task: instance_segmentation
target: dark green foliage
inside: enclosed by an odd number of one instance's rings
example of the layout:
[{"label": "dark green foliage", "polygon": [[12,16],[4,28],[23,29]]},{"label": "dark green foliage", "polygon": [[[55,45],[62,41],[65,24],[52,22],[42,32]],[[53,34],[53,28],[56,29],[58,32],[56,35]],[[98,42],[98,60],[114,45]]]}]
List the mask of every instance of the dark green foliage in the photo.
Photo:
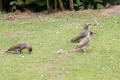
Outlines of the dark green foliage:
[{"label": "dark green foliage", "polygon": [[[120,0],[72,0],[74,1],[70,0],[49,0],[49,10],[51,11],[55,10],[56,11],[62,9],[60,10],[69,9],[73,10],[72,8],[74,7],[75,10],[79,10],[80,8],[80,10],[87,9],[100,9],[105,7],[106,9],[108,4],[111,5],[116,5],[120,4]],[[13,11],[17,9],[22,10],[24,10],[24,8],[27,8],[33,11],[40,11],[47,10],[47,4],[46,0],[9,0],[11,1],[7,0],[2,0],[3,2],[1,3],[3,3],[1,7],[2,8],[5,10],[8,9],[6,10],[10,9],[10,11]],[[72,1],[74,4],[75,5],[71,5]]]},{"label": "dark green foliage", "polygon": [[14,11],[19,7],[23,7],[24,9],[25,1],[26,0],[20,0],[16,1],[18,0],[12,0],[14,1],[10,1],[10,10],[13,12]]},{"label": "dark green foliage", "polygon": [[120,4],[120,0],[110,0],[111,5],[116,5]]},{"label": "dark green foliage", "polygon": [[26,4],[30,4],[34,3],[39,6],[46,6],[46,0],[26,0]]},{"label": "dark green foliage", "polygon": [[81,0],[76,0],[76,3],[75,1],[74,6],[75,10],[83,9],[83,2],[79,1]]},{"label": "dark green foliage", "polygon": [[12,13],[14,10],[16,10],[16,8],[17,2],[15,1],[11,1],[10,4]]},{"label": "dark green foliage", "polygon": [[101,4],[97,4],[97,8],[100,9],[104,8],[105,7]]}]

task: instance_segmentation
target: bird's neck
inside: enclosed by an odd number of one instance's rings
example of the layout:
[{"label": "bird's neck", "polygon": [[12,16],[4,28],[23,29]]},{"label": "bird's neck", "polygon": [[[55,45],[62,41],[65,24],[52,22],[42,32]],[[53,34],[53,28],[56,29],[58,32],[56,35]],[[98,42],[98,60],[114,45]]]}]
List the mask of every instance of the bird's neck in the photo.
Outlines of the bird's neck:
[{"label": "bird's neck", "polygon": [[88,39],[91,40],[91,36],[92,35],[88,34]]},{"label": "bird's neck", "polygon": [[86,26],[82,29],[87,30],[88,30],[88,27]]},{"label": "bird's neck", "polygon": [[29,49],[29,45],[28,44],[24,44],[24,47],[28,49]]}]

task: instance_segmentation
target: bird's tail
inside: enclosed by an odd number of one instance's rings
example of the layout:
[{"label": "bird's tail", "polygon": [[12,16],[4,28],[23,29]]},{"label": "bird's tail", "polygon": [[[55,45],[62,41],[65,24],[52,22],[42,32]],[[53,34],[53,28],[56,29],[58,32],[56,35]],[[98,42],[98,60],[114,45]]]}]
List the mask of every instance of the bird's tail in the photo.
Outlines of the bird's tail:
[{"label": "bird's tail", "polygon": [[71,43],[78,43],[79,41],[80,40],[75,38],[76,39],[74,39],[74,38],[70,40]]},{"label": "bird's tail", "polygon": [[0,52],[0,56],[5,56],[6,54],[6,50],[1,50]]},{"label": "bird's tail", "polygon": [[71,50],[66,51],[64,50],[59,50],[58,49],[57,54],[69,54],[75,52],[79,51],[77,50],[79,49],[73,49]]},{"label": "bird's tail", "polygon": [[59,50],[58,49],[57,54],[66,54],[67,52],[63,50]]},{"label": "bird's tail", "polygon": [[79,51],[79,48],[75,48],[77,47],[73,48],[74,49],[66,51],[64,50],[59,50],[58,49],[57,54],[68,54]]},{"label": "bird's tail", "polygon": [[15,51],[12,51],[6,50],[3,52],[7,53],[11,53]]},{"label": "bird's tail", "polygon": [[74,49],[67,51],[67,53],[71,53],[76,52],[79,50],[75,48]]},{"label": "bird's tail", "polygon": [[9,53],[9,51],[7,50],[3,51],[6,53]]}]

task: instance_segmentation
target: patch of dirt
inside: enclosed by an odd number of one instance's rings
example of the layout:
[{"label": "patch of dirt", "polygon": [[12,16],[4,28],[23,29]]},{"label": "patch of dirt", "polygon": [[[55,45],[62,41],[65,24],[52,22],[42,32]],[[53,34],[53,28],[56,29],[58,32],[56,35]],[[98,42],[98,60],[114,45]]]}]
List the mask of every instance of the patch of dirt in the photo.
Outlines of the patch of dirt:
[{"label": "patch of dirt", "polygon": [[26,31],[20,30],[19,30],[15,32],[11,32],[9,31],[5,32],[6,36],[13,38],[15,38],[19,35],[20,36],[25,36],[25,37],[30,35],[30,33]]},{"label": "patch of dirt", "polygon": [[120,13],[120,5],[116,6],[113,6],[107,9],[102,9],[101,11],[103,15],[116,14]]},{"label": "patch of dirt", "polygon": [[58,67],[51,64],[46,64],[44,65],[40,67],[39,66],[39,70],[43,72],[43,71],[52,70],[56,70],[60,71],[64,73],[69,73],[68,69],[65,67]]},{"label": "patch of dirt", "polygon": [[30,19],[34,17],[37,17],[39,15],[36,13],[34,13],[28,10],[24,11],[26,12],[21,12],[18,10],[19,11],[9,13],[4,15],[5,16],[1,19],[4,20],[10,20],[23,19]]},{"label": "patch of dirt", "polygon": [[57,69],[57,67],[50,64],[46,64],[48,65],[45,65],[41,67],[40,68],[41,71],[45,71],[51,69]]},{"label": "patch of dirt", "polygon": [[47,12],[48,11],[45,11],[37,13],[32,12],[29,10],[23,11],[25,12],[21,12],[18,10],[19,11],[9,13],[4,15],[5,16],[1,19],[4,20],[18,20],[29,19],[38,18],[43,21],[45,20],[46,21],[55,21],[56,19],[55,18],[61,17],[65,17],[69,15],[72,16],[72,15],[81,14],[95,14],[93,13],[97,14],[100,13],[104,15],[113,14],[115,14],[120,13],[120,5],[116,6],[111,6],[110,8],[97,10],[89,10],[91,9],[86,10],[72,11],[63,11],[65,12],[59,11],[55,13],[52,13],[48,15]]}]

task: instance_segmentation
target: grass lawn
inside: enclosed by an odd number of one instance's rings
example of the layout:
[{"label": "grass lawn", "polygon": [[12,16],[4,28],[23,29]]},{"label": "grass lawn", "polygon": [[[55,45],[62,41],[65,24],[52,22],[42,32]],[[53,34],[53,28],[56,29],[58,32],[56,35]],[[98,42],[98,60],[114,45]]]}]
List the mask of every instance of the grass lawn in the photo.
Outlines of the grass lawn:
[{"label": "grass lawn", "polygon": [[33,51],[32,54],[27,54],[27,50],[24,50],[25,55],[22,58],[21,55],[13,54],[8,54],[5,56],[0,56],[0,80],[120,80],[120,14],[103,16],[98,20],[100,24],[97,28],[90,28],[88,29],[97,33],[93,36],[92,41],[90,45],[85,53],[79,52],[73,53],[68,55],[64,55],[56,54],[57,51],[61,49],[65,50],[69,50],[73,48],[76,44],[77,43],[70,43],[69,41],[73,36],[77,34],[85,23],[96,23],[94,22],[95,16],[95,14],[85,13],[87,14],[83,13],[84,14],[78,12],[74,13],[73,14],[72,12],[68,14],[62,13],[46,15],[39,15],[39,17],[31,19],[13,20],[0,20],[0,49],[1,51],[6,49],[10,46],[18,42],[26,42],[30,43],[33,47]]}]

